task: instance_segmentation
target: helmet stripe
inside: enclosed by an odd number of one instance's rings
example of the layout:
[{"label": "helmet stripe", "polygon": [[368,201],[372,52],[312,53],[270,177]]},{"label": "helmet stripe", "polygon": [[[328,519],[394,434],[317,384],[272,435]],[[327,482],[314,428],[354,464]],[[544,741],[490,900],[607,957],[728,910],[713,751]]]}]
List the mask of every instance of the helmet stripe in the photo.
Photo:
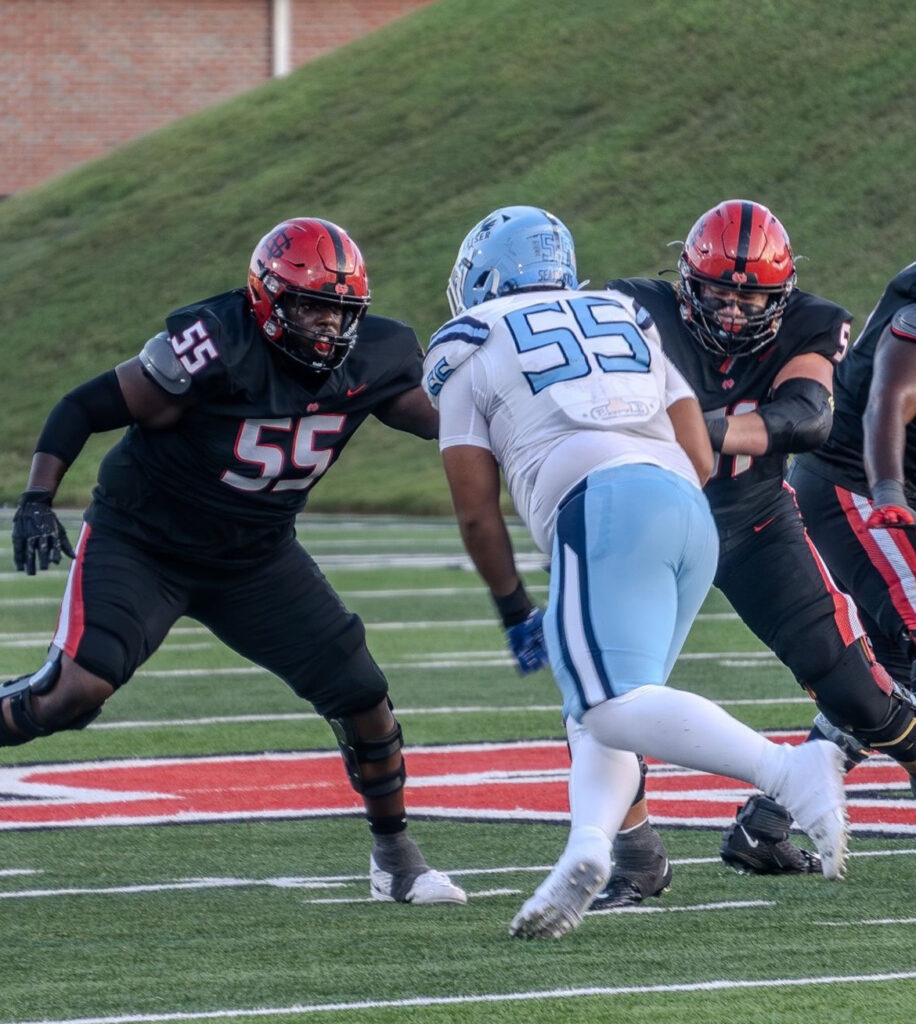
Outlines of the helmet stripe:
[{"label": "helmet stripe", "polygon": [[336,226],[331,223],[316,217],[316,222],[320,224],[324,227],[332,241],[334,247],[335,257],[337,262],[336,273],[345,275],[347,267],[347,259],[343,240]]},{"label": "helmet stripe", "polygon": [[750,240],[754,211],[754,204],[745,200],[741,205],[741,213],[738,242],[735,258],[735,271],[742,274],[746,271]]}]

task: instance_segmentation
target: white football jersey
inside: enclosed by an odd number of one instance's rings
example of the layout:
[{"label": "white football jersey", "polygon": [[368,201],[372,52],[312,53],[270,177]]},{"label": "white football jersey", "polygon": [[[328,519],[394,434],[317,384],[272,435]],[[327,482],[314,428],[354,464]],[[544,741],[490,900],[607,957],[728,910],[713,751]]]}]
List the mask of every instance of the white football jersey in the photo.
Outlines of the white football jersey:
[{"label": "white football jersey", "polygon": [[502,468],[515,506],[541,550],[550,552],[557,504],[566,492],[595,468],[628,463],[652,463],[675,472],[700,486],[691,462],[676,440],[666,407],[694,392],[663,353],[658,333],[647,312],[619,291],[557,291],[519,293],[480,304],[444,325],[431,339],[424,366],[424,386],[440,412],[440,448],[468,444],[490,449]]}]

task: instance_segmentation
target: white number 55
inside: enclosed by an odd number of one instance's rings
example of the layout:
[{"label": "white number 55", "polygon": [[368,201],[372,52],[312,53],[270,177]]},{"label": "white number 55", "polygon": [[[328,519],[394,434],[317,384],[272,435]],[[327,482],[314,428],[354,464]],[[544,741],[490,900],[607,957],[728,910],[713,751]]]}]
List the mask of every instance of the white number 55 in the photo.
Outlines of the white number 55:
[{"label": "white number 55", "polygon": [[204,367],[209,360],[218,357],[218,352],[201,321],[197,321],[182,332],[180,339],[173,335],[170,339],[172,347],[186,371],[192,375],[196,373]]}]

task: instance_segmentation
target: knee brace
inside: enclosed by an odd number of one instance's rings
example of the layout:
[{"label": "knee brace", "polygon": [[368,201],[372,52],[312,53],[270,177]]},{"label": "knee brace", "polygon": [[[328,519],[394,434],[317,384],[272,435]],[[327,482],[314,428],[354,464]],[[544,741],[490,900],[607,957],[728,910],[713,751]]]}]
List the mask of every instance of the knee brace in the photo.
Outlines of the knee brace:
[{"label": "knee brace", "polygon": [[[55,687],[61,675],[61,650],[54,647],[45,662],[36,672],[9,680],[0,685],[0,747],[21,745],[34,739],[47,736],[61,729],[82,729],[100,714],[100,707],[82,715],[61,728],[39,723],[31,708],[31,695],[48,693]],[[14,729],[9,729],[2,712],[4,703],[8,708]]]},{"label": "knee brace", "polygon": [[901,763],[908,763],[916,761],[916,699],[909,691],[895,683],[893,690],[888,699],[888,704],[884,718],[876,728],[853,728],[852,734],[864,744],[891,757]]},{"label": "knee brace", "polygon": [[398,768],[368,782],[363,777],[362,765],[382,761],[400,752],[402,745],[402,729],[395,719],[393,729],[383,736],[370,739],[360,738],[351,717],[328,718],[328,720],[339,746],[350,782],[354,790],[364,797],[375,798],[389,795],[403,788],[406,777],[406,768],[402,757]]},{"label": "knee brace", "polygon": [[850,646],[835,667],[812,686],[817,704],[830,723],[851,734],[865,746],[885,753],[899,762],[907,763],[916,760],[916,698],[889,677],[882,667],[869,658],[866,650],[857,643]]}]

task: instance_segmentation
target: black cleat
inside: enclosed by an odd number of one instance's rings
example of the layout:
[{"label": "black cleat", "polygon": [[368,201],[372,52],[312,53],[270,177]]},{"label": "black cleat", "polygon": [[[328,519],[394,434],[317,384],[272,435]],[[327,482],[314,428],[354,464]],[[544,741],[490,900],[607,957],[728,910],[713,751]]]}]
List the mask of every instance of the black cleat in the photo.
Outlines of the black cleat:
[{"label": "black cleat", "polygon": [[725,864],[742,873],[760,875],[822,873],[821,859],[817,854],[793,844],[789,839],[790,815],[779,803],[759,793],[751,797],[739,811],[735,822],[725,830],[720,849],[720,855]]},{"label": "black cleat", "polygon": [[662,839],[646,820],[642,825],[624,834],[618,834],[613,845],[613,866],[612,873],[604,889],[597,893],[591,904],[591,910],[611,909],[638,905],[645,899],[661,895],[669,889],[672,878],[672,869]]}]

